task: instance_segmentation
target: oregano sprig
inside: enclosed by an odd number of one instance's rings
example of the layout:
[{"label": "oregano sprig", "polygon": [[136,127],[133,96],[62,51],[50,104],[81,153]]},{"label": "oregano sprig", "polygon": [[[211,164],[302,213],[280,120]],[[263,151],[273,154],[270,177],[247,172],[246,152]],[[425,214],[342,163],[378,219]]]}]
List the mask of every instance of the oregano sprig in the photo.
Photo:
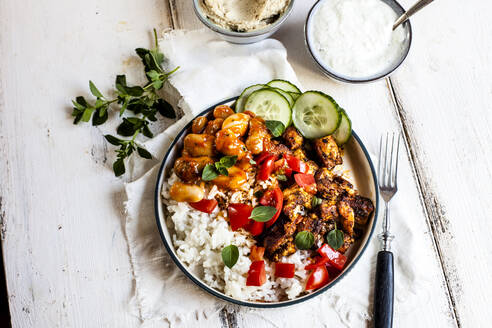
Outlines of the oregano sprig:
[{"label": "oregano sprig", "polygon": [[[113,165],[114,175],[119,176],[125,173],[124,160],[136,151],[143,158],[152,159],[151,154],[136,142],[136,137],[141,134],[148,138],[152,138],[153,134],[149,127],[150,123],[157,121],[157,113],[168,118],[177,118],[174,109],[168,102],[160,97],[157,93],[168,79],[179,67],[167,72],[163,70],[164,55],[160,52],[158,42],[156,30],[154,29],[155,48],[151,49],[137,48],[136,53],[141,59],[148,82],[143,86],[129,86],[125,75],[117,75],[115,82],[115,98],[109,99],[104,96],[92,81],[88,81],[91,94],[96,98],[93,102],[88,101],[82,96],[78,96],[72,102],[74,106],[72,114],[74,118],[73,123],[88,122],[92,119],[92,125],[97,126],[105,123],[109,117],[108,113],[111,108],[117,110],[122,121],[117,128],[117,134],[124,137],[131,137],[131,139],[123,139],[110,135],[104,136],[108,142],[119,147],[116,151],[118,157]],[[133,116],[124,115],[127,111],[133,113]]]}]

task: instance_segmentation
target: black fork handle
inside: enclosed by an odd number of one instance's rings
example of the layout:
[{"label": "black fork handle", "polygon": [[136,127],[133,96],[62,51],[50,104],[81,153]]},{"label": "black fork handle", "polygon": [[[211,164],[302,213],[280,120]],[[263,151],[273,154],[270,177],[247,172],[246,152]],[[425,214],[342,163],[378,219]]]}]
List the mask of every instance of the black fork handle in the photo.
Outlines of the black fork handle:
[{"label": "black fork handle", "polygon": [[374,328],[391,328],[393,321],[393,310],[394,288],[394,274],[393,253],[389,251],[380,251],[377,256],[376,279],[375,283],[374,306]]}]

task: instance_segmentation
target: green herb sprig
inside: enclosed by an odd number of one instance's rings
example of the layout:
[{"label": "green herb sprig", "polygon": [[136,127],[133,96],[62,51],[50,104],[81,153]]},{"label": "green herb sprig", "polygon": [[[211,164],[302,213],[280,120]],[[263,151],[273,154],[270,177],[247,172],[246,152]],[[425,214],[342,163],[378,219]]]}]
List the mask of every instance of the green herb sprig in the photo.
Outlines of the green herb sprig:
[{"label": "green herb sprig", "polygon": [[[157,93],[168,79],[179,67],[169,72],[165,72],[162,66],[165,56],[160,52],[158,42],[156,30],[154,28],[155,48],[151,49],[137,48],[135,51],[142,61],[148,82],[143,86],[128,86],[125,75],[117,75],[115,82],[115,98],[109,99],[102,94],[92,81],[88,81],[91,94],[97,99],[91,103],[82,96],[78,96],[72,102],[74,106],[72,114],[74,118],[73,123],[88,122],[92,119],[92,125],[97,126],[107,122],[109,110],[113,108],[118,110],[119,116],[122,120],[116,131],[118,135],[125,137],[131,137],[131,139],[122,139],[109,134],[104,136],[108,142],[120,148],[116,150],[117,158],[113,165],[113,171],[117,177],[125,173],[124,160],[136,151],[142,158],[151,159],[152,155],[140,145],[136,141],[137,136],[141,134],[148,138],[152,138],[153,134],[149,127],[150,123],[157,121],[157,113],[168,118],[176,118],[176,114],[172,106],[165,100],[160,97]],[[127,111],[133,112],[133,116],[123,116]]]},{"label": "green herb sprig", "polygon": [[223,156],[219,161],[212,164],[207,164],[204,168],[202,175],[202,180],[206,181],[210,181],[214,179],[219,175],[228,176],[228,168],[232,167],[237,161],[237,156]]}]

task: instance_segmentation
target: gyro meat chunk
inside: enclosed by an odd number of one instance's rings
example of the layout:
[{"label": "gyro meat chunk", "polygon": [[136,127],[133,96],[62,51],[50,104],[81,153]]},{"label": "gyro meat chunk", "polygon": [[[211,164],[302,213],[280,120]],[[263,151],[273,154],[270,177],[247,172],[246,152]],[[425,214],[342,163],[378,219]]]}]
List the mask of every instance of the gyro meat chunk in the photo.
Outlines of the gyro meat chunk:
[{"label": "gyro meat chunk", "polygon": [[307,192],[301,187],[296,184],[288,188],[283,191],[284,204],[283,208],[283,212],[287,217],[292,218],[301,213],[305,211],[305,209],[310,209],[313,196]]},{"label": "gyro meat chunk", "polygon": [[340,150],[335,140],[332,136],[328,136],[315,140],[314,144],[315,150],[324,167],[325,167],[331,170],[337,165],[342,164],[342,159],[341,155]]},{"label": "gyro meat chunk", "polygon": [[354,233],[353,228],[354,230],[355,221],[354,210],[351,208],[347,199],[343,199],[338,202],[337,207],[338,211],[340,215],[340,219],[343,229],[348,235],[352,237]]},{"label": "gyro meat chunk", "polygon": [[289,126],[284,132],[282,136],[285,141],[285,142],[289,148],[293,150],[297,149],[301,147],[303,143],[303,139],[302,135],[298,132],[296,128],[292,126]]},{"label": "gyro meat chunk", "polygon": [[354,210],[355,222],[358,225],[365,225],[367,222],[369,217],[374,210],[374,206],[372,201],[368,198],[358,195],[353,196],[355,197],[346,198],[350,206]]},{"label": "gyro meat chunk", "polygon": [[283,144],[276,140],[269,140],[269,141],[265,143],[265,145],[264,150],[274,155],[279,156],[283,155],[284,154],[290,154],[291,152],[289,148]]},{"label": "gyro meat chunk", "polygon": [[333,174],[330,170],[325,167],[318,169],[315,175],[315,179],[317,186],[318,195],[334,204],[342,195],[347,194],[353,196],[355,192],[352,184],[343,178],[337,175]]},{"label": "gyro meat chunk", "polygon": [[194,182],[198,181],[201,176],[204,167],[208,164],[212,164],[214,163],[213,159],[207,156],[195,157],[186,156],[186,155],[177,159],[174,165],[174,171],[178,177],[182,180],[186,182]]},{"label": "gyro meat chunk", "polygon": [[251,153],[255,155],[259,154],[265,150],[265,144],[269,142],[271,138],[271,135],[264,123],[264,121],[260,118],[252,118],[249,123],[249,129],[248,136],[246,140],[246,146]]},{"label": "gyro meat chunk", "polygon": [[297,225],[297,232],[308,231],[312,233],[315,238],[315,245],[319,244],[323,239],[324,236],[328,230],[329,227],[327,222],[324,221],[320,218],[314,213],[310,213],[308,216],[304,217],[302,221]]}]

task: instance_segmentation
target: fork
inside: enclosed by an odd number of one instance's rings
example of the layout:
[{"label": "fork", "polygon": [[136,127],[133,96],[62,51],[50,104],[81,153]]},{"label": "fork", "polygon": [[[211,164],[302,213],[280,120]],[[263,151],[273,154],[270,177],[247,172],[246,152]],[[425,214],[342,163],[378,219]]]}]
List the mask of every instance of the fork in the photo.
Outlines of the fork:
[{"label": "fork", "polygon": [[391,241],[395,238],[390,232],[390,224],[389,205],[391,200],[397,191],[397,181],[398,159],[400,139],[400,134],[393,133],[391,138],[388,132],[385,138],[381,135],[380,143],[379,158],[378,181],[380,193],[385,203],[384,217],[383,222],[383,232],[377,236],[381,242],[382,249],[378,252],[377,261],[374,300],[374,318],[375,328],[388,328],[392,327],[393,317],[394,277],[393,253],[391,251]]}]

